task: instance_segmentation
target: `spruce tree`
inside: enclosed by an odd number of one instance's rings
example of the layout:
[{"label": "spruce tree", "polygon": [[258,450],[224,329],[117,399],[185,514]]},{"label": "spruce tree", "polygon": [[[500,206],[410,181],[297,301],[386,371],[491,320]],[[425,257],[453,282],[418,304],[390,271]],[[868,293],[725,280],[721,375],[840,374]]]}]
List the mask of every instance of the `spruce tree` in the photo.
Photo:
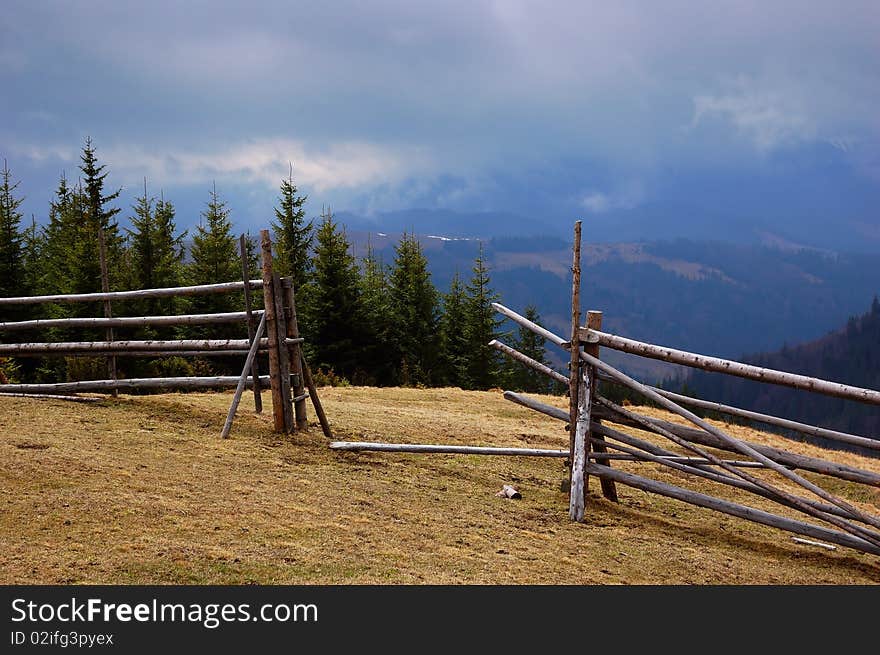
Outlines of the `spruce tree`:
[{"label": "spruce tree", "polygon": [[[22,236],[20,227],[23,214],[18,210],[24,199],[15,197],[15,191],[19,183],[12,183],[12,175],[4,158],[4,166],[0,175],[2,179],[0,183],[0,296],[13,296],[26,295],[27,291],[24,287],[25,272],[24,264]],[[4,308],[4,316],[21,313]]]},{"label": "spruce tree", "polygon": [[[80,251],[78,245],[83,229],[83,212],[84,202],[80,190],[69,185],[66,175],[62,172],[53,199],[50,203],[48,223],[43,230],[39,255],[41,269],[35,278],[39,285],[38,292],[42,294],[76,293],[81,291],[77,286]],[[101,316],[100,310],[77,303],[53,303],[39,306],[40,316],[47,318],[64,318],[80,316]],[[35,379],[48,382],[67,380],[66,358],[50,358],[41,360]],[[44,330],[40,336],[44,341],[69,341],[98,338],[97,333],[92,334],[82,330],[62,327]]]},{"label": "spruce tree", "polygon": [[356,348],[360,342],[360,329],[359,274],[354,256],[349,252],[350,245],[345,233],[333,219],[332,212],[322,213],[322,222],[316,234],[313,280],[307,286],[306,298],[310,317],[306,338],[311,350],[310,354],[319,368],[332,371],[338,375],[348,377],[352,375],[359,363]]},{"label": "spruce tree", "polygon": [[458,271],[456,271],[451,281],[449,291],[443,297],[443,311],[440,321],[440,331],[442,343],[442,353],[444,368],[444,380],[446,384],[463,388],[469,388],[468,367],[468,344],[465,332],[466,320],[466,304],[465,289]]},{"label": "spruce tree", "polygon": [[41,295],[44,287],[45,265],[44,257],[45,249],[45,237],[43,232],[37,224],[33,214],[31,224],[22,232],[22,249],[24,268],[24,286],[31,295]]},{"label": "spruce tree", "polygon": [[466,311],[464,327],[468,346],[467,367],[469,387],[475,389],[487,389],[499,384],[501,368],[498,351],[489,345],[490,341],[502,336],[499,330],[502,321],[496,318],[497,314],[490,304],[498,300],[498,295],[490,288],[490,279],[485,261],[484,251],[482,241],[479,247],[479,251],[472,269],[473,275],[466,289]]},{"label": "spruce tree", "polygon": [[144,179],[144,190],[143,195],[138,197],[133,207],[134,215],[130,217],[131,229],[127,229],[133,288],[140,289],[156,288],[154,281],[154,273],[156,266],[155,248],[156,240],[156,231],[154,209],[154,198],[148,196],[146,179]]},{"label": "spruce tree", "polygon": [[183,241],[187,233],[186,229],[178,235],[175,221],[176,212],[172,203],[164,199],[164,194],[160,194],[160,198],[156,203],[154,211],[155,234],[154,257],[155,255],[154,284],[158,287],[170,287],[182,285],[184,249]]},{"label": "spruce tree", "polygon": [[295,291],[305,287],[310,269],[309,253],[313,238],[313,221],[306,222],[304,206],[307,196],[299,196],[297,188],[293,182],[291,165],[289,177],[281,182],[279,202],[279,207],[274,208],[275,220],[271,222],[275,233],[275,249],[274,266],[279,275],[292,277]]},{"label": "spruce tree", "polygon": [[[240,261],[237,252],[237,241],[232,234],[232,226],[229,218],[230,212],[225,202],[219,197],[215,185],[212,189],[206,208],[201,214],[202,218],[193,237],[189,270],[189,280],[192,285],[211,284],[234,281],[241,278]],[[234,311],[241,306],[234,294],[212,294],[205,296],[194,296],[192,303],[192,310],[199,313],[210,313]],[[205,330],[194,330],[201,334]]]},{"label": "spruce tree", "polygon": [[[144,180],[144,191],[132,208],[135,214],[129,218],[133,229],[127,229],[128,237],[128,255],[130,267],[130,287],[137,289],[146,289],[179,286],[181,281],[183,250],[182,243],[184,234],[176,234],[175,213],[173,205],[162,197],[159,201],[148,195],[146,180]],[[139,304],[140,311],[149,315],[174,313],[174,298],[156,298],[146,300]]]},{"label": "spruce tree", "polygon": [[[552,387],[552,381],[541,373],[518,362],[511,362],[510,385],[517,390],[538,393],[549,393]],[[516,350],[538,362],[547,365],[546,357],[545,338],[520,325],[512,345]],[[525,318],[540,325],[541,319],[536,306],[531,304],[524,309]]]},{"label": "spruce tree", "polygon": [[44,230],[44,256],[45,266],[44,287],[40,290],[47,294],[72,292],[72,256],[79,228],[73,209],[73,192],[68,184],[66,176],[62,172],[54,198],[50,203],[49,220]]},{"label": "spruce tree", "polygon": [[362,262],[362,274],[360,278],[360,290],[361,342],[360,379],[353,380],[358,384],[385,385],[393,382],[394,367],[387,354],[387,346],[393,323],[390,312],[388,274],[386,268],[376,254],[368,238],[367,252]]},{"label": "spruce tree", "polygon": [[439,335],[438,326],[439,318],[438,293],[432,282],[426,259],[415,235],[404,233],[395,248],[396,257],[389,277],[390,313],[394,317],[390,342],[396,363],[400,365],[397,382],[403,385],[416,384],[432,384],[438,376]]},{"label": "spruce tree", "polygon": [[76,210],[80,217],[80,229],[75,244],[74,280],[77,291],[83,293],[101,291],[99,231],[103,231],[107,254],[107,263],[111,289],[116,288],[121,271],[122,238],[118,224],[114,219],[121,209],[107,205],[119,197],[120,190],[105,195],[104,186],[108,173],[105,165],[99,163],[91,139],[87,138],[81,156],[80,170],[84,176],[77,192],[74,196]]}]

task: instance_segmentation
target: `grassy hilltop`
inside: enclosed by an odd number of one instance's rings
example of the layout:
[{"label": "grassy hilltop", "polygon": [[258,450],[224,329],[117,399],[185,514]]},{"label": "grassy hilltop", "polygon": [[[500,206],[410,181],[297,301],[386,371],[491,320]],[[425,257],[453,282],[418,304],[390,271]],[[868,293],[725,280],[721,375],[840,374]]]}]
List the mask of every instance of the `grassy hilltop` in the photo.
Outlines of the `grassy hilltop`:
[{"label": "grassy hilltop", "polygon": [[[571,524],[567,515],[567,496],[561,492],[562,460],[451,455],[355,454],[330,451],[317,427],[288,438],[271,433],[271,416],[252,414],[252,398],[245,397],[229,441],[218,438],[231,393],[127,397],[88,404],[0,397],[0,583],[417,583],[732,584],[768,583],[871,584],[880,582],[879,558],[840,548],[835,553],[793,543],[788,534],[621,486],[619,506],[603,500],[593,479],[585,524]],[[562,424],[504,401],[498,392],[349,387],[324,389],[321,396],[339,439],[562,448],[568,444]],[[648,464],[614,463],[622,468],[781,513],[773,503]],[[823,477],[826,488],[875,513],[880,505],[880,492]],[[788,441],[784,447],[880,472],[880,462]],[[733,434],[757,442],[778,443],[778,438],[729,425]],[[504,482],[517,486],[524,499],[507,501],[494,495]],[[564,398],[544,397],[544,401],[565,407]]]}]

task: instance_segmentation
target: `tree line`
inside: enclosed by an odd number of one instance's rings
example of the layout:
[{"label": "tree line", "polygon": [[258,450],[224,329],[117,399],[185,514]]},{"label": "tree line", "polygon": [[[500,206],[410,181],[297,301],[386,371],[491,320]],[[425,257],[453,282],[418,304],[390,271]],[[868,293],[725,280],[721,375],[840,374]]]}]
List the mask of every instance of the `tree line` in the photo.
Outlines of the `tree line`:
[{"label": "tree line", "polygon": [[[395,246],[393,262],[384,262],[369,244],[364,258],[356,258],[344,227],[323,209],[317,218],[307,219],[306,197],[295,186],[292,170],[282,182],[271,222],[277,272],[292,278],[296,292],[298,316],[308,358],[321,381],[334,384],[425,386],[456,386],[467,389],[486,389],[498,386],[536,392],[557,391],[545,377],[516,363],[509,363],[488,343],[499,338],[531,357],[546,364],[544,339],[526,330],[507,333],[490,304],[500,298],[493,289],[482,245],[469,272],[454,275],[448,290],[440,291],[433,284],[426,257],[416,234],[404,233]],[[103,238],[111,290],[140,289],[217,283],[242,279],[243,264],[228,205],[213,186],[194,232],[178,229],[174,204],[163,195],[151,196],[146,183],[127,215],[128,226],[120,226],[119,190],[108,190],[106,165],[100,163],[91,138],[82,147],[77,181],[61,175],[43,225],[24,222],[16,184],[6,162],[0,175],[0,296],[40,295],[101,292],[100,243]],[[0,358],[0,375],[21,382],[52,382],[106,377],[105,359],[93,357]],[[119,377],[232,374],[240,372],[240,357],[162,357],[118,360]],[[157,298],[113,303],[113,315],[156,315],[242,311],[244,294],[218,294],[185,298]],[[245,325],[131,327],[116,330],[115,339],[245,338]],[[57,304],[0,307],[0,321],[103,315],[100,303]],[[50,328],[21,334],[19,341],[105,340],[103,329]],[[247,234],[243,261],[251,278],[260,277],[256,239]],[[541,321],[535,306],[524,310],[530,320]],[[261,306],[261,294],[253,294],[256,309]]]}]

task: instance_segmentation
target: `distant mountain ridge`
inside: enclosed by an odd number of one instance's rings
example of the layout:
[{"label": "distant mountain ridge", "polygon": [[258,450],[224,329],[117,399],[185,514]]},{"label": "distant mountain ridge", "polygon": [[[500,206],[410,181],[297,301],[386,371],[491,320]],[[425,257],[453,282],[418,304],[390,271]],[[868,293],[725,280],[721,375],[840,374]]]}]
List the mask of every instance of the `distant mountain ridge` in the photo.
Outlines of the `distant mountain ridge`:
[{"label": "distant mountain ridge", "polygon": [[[687,378],[687,387],[697,396],[753,410],[880,439],[880,407],[863,404],[736,378],[696,371]],[[827,379],[865,388],[880,389],[880,301],[875,297],[868,312],[858,317],[850,317],[845,326],[818,339],[794,346],[787,346],[777,351],[743,357],[743,361],[760,366]]]},{"label": "distant mountain ridge", "polygon": [[[880,255],[833,253],[806,248],[787,248],[686,240],[655,242],[598,243],[585,239],[583,250],[582,308],[603,310],[606,330],[646,341],[724,357],[737,357],[746,352],[772,351],[786,344],[817,339],[863,309],[880,290]],[[547,328],[564,335],[570,330],[571,242],[558,236],[518,237],[510,235],[482,241],[493,285],[504,303],[517,311],[535,303]],[[480,240],[448,240],[449,232],[420,237],[436,287],[444,293],[455,271],[468,278]],[[399,232],[364,232],[348,226],[356,255],[363,256],[368,241],[385,264],[391,264]],[[605,356],[648,381],[659,381],[673,371],[663,363],[609,352]]]}]

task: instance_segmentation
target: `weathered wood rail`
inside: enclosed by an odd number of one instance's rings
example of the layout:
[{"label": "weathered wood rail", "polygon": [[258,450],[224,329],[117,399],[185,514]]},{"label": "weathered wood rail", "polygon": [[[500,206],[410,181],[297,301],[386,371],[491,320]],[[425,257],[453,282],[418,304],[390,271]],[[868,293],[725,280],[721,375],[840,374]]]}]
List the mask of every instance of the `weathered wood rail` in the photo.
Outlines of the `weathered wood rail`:
[{"label": "weathered wood rail", "polygon": [[[0,332],[53,328],[57,327],[76,328],[127,327],[197,325],[237,323],[247,320],[250,316],[247,312],[225,312],[225,313],[160,316],[88,318],[35,319],[15,322],[0,322]],[[263,310],[256,310],[251,313],[258,317],[263,314]]]},{"label": "weathered wood rail", "polygon": [[[241,291],[245,286],[244,282],[237,281],[222,283],[149,289],[97,293],[44,295],[40,296],[0,297],[0,306],[15,305],[59,303],[94,302],[109,300],[127,300],[200,295]],[[261,289],[264,281],[257,279],[249,280],[250,289]]]}]

